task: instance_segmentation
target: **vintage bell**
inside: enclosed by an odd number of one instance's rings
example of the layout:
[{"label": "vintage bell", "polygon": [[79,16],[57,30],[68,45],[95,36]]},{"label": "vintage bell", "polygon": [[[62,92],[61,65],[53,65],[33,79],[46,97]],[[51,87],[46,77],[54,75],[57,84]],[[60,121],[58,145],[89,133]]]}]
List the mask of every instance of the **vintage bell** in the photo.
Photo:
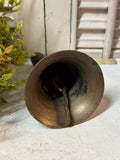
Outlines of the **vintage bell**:
[{"label": "vintage bell", "polygon": [[[104,89],[104,81],[102,72],[98,64],[90,57],[83,53],[76,51],[68,50],[60,51],[52,54],[45,57],[36,64],[29,76],[26,83],[25,92],[25,99],[26,105],[29,111],[34,118],[40,122],[50,127],[57,128],[61,128],[75,125],[84,122],[96,109],[102,98]],[[57,72],[60,81],[64,81],[69,101],[69,109],[70,115],[68,115],[68,110],[66,113],[65,104],[65,100],[62,94],[58,94],[54,88],[50,88],[52,93],[50,96],[49,90],[45,84],[46,82],[52,87],[52,82],[56,77]],[[67,119],[69,119],[70,123],[66,123]],[[53,79],[50,81],[52,75]],[[55,75],[53,70],[56,71]]]}]

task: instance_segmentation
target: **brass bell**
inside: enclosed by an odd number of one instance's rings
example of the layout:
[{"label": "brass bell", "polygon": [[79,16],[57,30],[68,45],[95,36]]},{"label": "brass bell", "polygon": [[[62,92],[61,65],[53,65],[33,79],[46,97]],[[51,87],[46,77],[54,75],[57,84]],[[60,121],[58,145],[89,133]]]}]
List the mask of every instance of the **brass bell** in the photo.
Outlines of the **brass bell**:
[{"label": "brass bell", "polygon": [[[40,122],[50,127],[57,128],[61,128],[75,125],[84,122],[96,109],[102,98],[104,89],[104,80],[102,72],[98,64],[90,57],[83,53],[77,51],[69,50],[60,51],[47,56],[41,59],[38,64],[36,64],[29,76],[26,83],[25,92],[25,99],[26,105],[29,111],[34,118]],[[64,82],[65,89],[67,89],[62,91],[64,92],[59,92],[63,84]],[[58,86],[59,91],[55,90],[57,89],[53,87],[53,83],[57,88]],[[68,99],[65,101],[64,93]],[[69,106],[69,108],[65,108],[65,104]]]}]

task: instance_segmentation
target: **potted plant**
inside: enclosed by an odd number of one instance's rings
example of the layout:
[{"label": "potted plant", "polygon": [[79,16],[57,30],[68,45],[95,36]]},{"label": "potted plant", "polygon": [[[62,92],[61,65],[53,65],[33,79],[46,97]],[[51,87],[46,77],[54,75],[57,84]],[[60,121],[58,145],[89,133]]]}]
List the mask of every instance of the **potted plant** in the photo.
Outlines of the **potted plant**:
[{"label": "potted plant", "polygon": [[12,20],[10,16],[8,16],[10,12],[11,15],[13,12],[17,12],[20,8],[19,5],[20,5],[22,1],[20,0],[10,0],[7,2],[7,6],[5,3],[5,0],[1,0],[0,3],[0,14],[1,12],[0,19],[0,103],[6,102],[6,101],[3,96],[2,98],[2,93],[8,90],[17,90],[17,85],[24,83],[24,80],[16,81],[14,81],[10,78],[12,78],[15,72],[13,68],[15,68],[10,66],[13,65],[23,65],[26,60],[26,56],[28,54],[24,51],[23,51],[21,46],[24,42],[22,39],[23,35],[19,33],[22,26],[22,21],[21,21],[13,28],[11,28],[9,22]]}]

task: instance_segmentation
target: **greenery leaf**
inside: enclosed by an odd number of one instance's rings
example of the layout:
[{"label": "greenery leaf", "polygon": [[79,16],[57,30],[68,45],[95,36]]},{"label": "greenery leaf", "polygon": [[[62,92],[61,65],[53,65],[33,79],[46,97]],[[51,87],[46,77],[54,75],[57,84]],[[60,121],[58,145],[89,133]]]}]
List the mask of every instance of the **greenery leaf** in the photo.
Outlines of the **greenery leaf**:
[{"label": "greenery leaf", "polygon": [[20,39],[18,39],[17,41],[16,39],[15,45],[18,44],[24,44],[24,41]]},{"label": "greenery leaf", "polygon": [[12,73],[5,74],[4,73],[0,79],[3,80],[7,80],[13,77],[14,73],[15,72],[10,72]]},{"label": "greenery leaf", "polygon": [[3,54],[2,59],[5,61],[11,61],[12,58],[8,56],[4,55]]},{"label": "greenery leaf", "polygon": [[15,4],[14,3],[14,0],[9,0],[8,4],[9,3],[11,5]]},{"label": "greenery leaf", "polygon": [[4,6],[5,0],[1,0],[0,3],[0,8],[3,8]]},{"label": "greenery leaf", "polygon": [[5,48],[3,44],[0,44],[0,48],[4,50]]},{"label": "greenery leaf", "polygon": [[13,32],[19,32],[22,27],[23,23],[24,22],[20,21],[15,28],[15,31]]},{"label": "greenery leaf", "polygon": [[13,47],[13,45],[8,46],[5,50],[4,53],[8,54],[12,51]]},{"label": "greenery leaf", "polygon": [[9,34],[10,29],[10,25],[7,23],[5,29],[7,34],[8,32]]},{"label": "greenery leaf", "polygon": [[32,57],[33,56],[37,56],[35,55],[37,54],[33,53],[28,54]]},{"label": "greenery leaf", "polygon": [[3,86],[8,86],[8,82],[0,79],[0,85]]},{"label": "greenery leaf", "polygon": [[1,47],[0,50],[0,56],[4,55],[3,54]]},{"label": "greenery leaf", "polygon": [[18,85],[23,84],[27,81],[25,80],[21,80],[16,82],[17,84]]},{"label": "greenery leaf", "polygon": [[8,3],[13,6],[13,5],[17,6],[21,4],[22,1],[21,0],[17,1],[19,0],[9,0],[9,2]]},{"label": "greenery leaf", "polygon": [[12,40],[16,41],[22,38],[23,36],[20,34],[15,35],[17,34],[15,34],[11,36]]},{"label": "greenery leaf", "polygon": [[21,4],[22,0],[17,1],[19,0],[15,0],[16,3],[14,4],[17,6]]}]

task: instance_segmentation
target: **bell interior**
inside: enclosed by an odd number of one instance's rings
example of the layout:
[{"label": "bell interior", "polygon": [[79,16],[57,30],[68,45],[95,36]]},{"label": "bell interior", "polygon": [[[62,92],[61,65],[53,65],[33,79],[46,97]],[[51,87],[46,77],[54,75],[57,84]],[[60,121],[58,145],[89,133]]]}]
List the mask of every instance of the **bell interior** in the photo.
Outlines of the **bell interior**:
[{"label": "bell interior", "polygon": [[[58,88],[62,89],[63,88],[65,87],[67,92],[69,92],[72,87],[73,87],[77,80],[78,76],[80,76],[78,70],[74,65],[67,62],[68,63],[61,62],[56,63],[52,64],[45,69],[40,76],[41,86],[41,87],[46,94],[51,97],[51,99],[55,100],[56,99],[62,96],[63,96],[61,92],[59,92]],[[53,85],[58,85],[56,86]],[[54,84],[55,83],[57,84]]]}]

